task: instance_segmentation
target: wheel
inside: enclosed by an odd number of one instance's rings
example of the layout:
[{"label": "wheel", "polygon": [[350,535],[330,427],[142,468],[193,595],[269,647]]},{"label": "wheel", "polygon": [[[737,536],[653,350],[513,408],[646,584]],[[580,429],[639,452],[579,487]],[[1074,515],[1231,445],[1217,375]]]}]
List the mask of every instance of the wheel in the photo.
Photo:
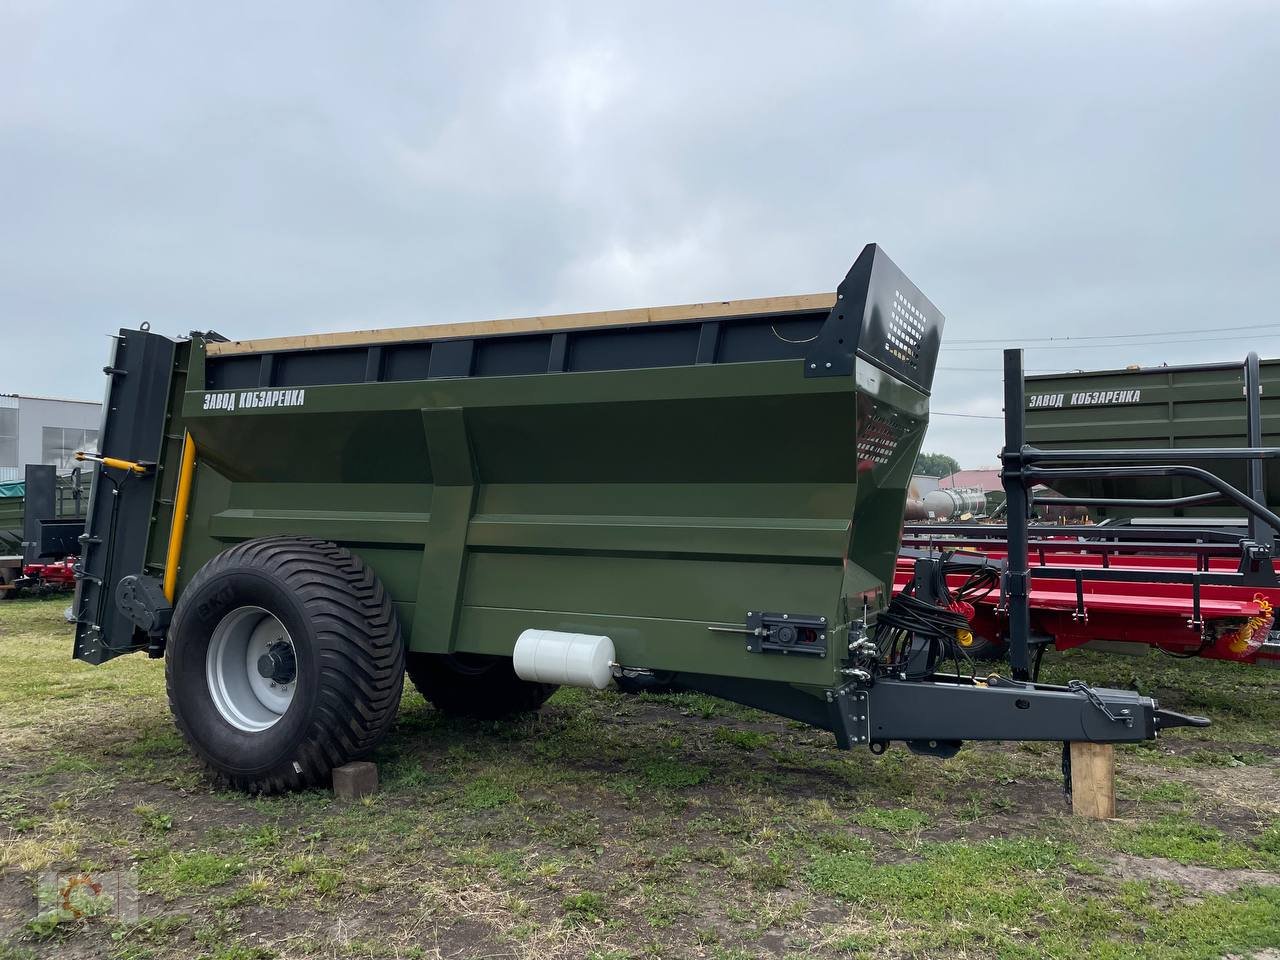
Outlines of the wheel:
[{"label": "wheel", "polygon": [[403,687],[404,653],[398,622],[387,590],[359,557],[331,542],[305,538],[278,537],[249,541],[228,549],[201,568],[180,598],[174,612],[166,654],[166,685],[170,707],[182,736],[213,773],[240,790],[269,793],[328,783],[332,768],[371,752],[393,723]]},{"label": "wheel", "polygon": [[408,674],[414,685],[433,706],[445,713],[483,719],[498,719],[514,714],[537,711],[556,690],[558,685],[524,681],[515,673],[512,658],[471,654],[436,654],[410,653],[407,662]]}]

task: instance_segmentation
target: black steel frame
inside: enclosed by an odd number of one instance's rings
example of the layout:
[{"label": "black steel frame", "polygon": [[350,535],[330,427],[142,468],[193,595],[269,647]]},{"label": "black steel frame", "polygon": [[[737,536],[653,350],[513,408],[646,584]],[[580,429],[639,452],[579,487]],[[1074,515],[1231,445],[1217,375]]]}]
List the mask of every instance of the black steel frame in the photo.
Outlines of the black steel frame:
[{"label": "black steel frame", "polygon": [[[1001,454],[1001,478],[1007,500],[1006,523],[1007,558],[1003,589],[1009,624],[1010,664],[1016,679],[1031,680],[1029,587],[1031,579],[1074,580],[1082,608],[1084,579],[1132,582],[1189,582],[1193,589],[1193,623],[1199,623],[1200,586],[1214,584],[1277,585],[1272,559],[1280,517],[1267,507],[1262,460],[1280,458],[1280,448],[1261,447],[1260,370],[1257,354],[1251,352],[1244,364],[1248,447],[1237,448],[1040,450],[1026,443],[1023,356],[1021,349],[1004,350],[1005,444]],[[1043,552],[1045,542],[1031,539],[1030,516],[1033,504],[1140,506],[1201,503],[1225,498],[1242,508],[1250,519],[1246,538],[1196,530],[1196,538],[1232,543],[1242,559],[1237,573],[1207,573],[1211,544],[1166,541],[1161,550],[1186,550],[1203,559],[1205,569],[1190,574],[1180,571],[1137,571],[1107,568],[1031,567],[1028,558],[1033,544]],[[1062,479],[1093,479],[1181,475],[1213,488],[1210,493],[1170,499],[1091,498],[1087,497],[1060,498],[1032,497],[1033,486]],[[1168,461],[1184,458],[1195,460],[1244,460],[1248,462],[1249,493],[1243,492],[1204,469]],[[1120,531],[1094,527],[1087,532],[1121,541]],[[1051,529],[1081,534],[1081,528],[1036,528],[1042,538]],[[1152,530],[1130,529],[1126,534],[1151,538]],[[1070,543],[1070,549],[1088,549],[1088,543]]]}]

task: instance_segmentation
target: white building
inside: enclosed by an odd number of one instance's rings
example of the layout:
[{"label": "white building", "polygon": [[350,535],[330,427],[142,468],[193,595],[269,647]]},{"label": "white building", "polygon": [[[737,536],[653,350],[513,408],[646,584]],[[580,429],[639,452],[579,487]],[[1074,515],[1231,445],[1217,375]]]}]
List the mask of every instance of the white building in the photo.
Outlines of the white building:
[{"label": "white building", "polygon": [[0,394],[0,482],[24,479],[26,464],[52,464],[63,474],[77,465],[73,455],[79,450],[96,451],[101,417],[101,403],[6,394]]}]

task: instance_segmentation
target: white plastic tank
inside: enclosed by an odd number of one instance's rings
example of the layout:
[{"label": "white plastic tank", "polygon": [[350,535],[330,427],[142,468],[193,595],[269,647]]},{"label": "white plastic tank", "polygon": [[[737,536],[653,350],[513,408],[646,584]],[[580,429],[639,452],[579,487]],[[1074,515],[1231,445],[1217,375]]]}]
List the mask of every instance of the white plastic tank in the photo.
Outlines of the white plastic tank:
[{"label": "white plastic tank", "polygon": [[616,658],[614,645],[609,637],[526,628],[518,637],[513,654],[514,669],[518,676],[527,681],[603,689],[610,683]]}]

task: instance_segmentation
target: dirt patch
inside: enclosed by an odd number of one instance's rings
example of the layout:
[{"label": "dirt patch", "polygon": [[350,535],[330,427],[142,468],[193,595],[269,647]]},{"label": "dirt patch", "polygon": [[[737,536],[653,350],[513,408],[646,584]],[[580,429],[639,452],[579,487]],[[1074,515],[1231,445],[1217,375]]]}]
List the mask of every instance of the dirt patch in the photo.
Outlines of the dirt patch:
[{"label": "dirt patch", "polygon": [[1108,874],[1120,880],[1172,882],[1195,894],[1204,895],[1229,893],[1247,885],[1261,886],[1280,885],[1280,874],[1255,869],[1220,869],[1202,866],[1182,864],[1165,858],[1146,858],[1119,853],[1106,867]]}]

